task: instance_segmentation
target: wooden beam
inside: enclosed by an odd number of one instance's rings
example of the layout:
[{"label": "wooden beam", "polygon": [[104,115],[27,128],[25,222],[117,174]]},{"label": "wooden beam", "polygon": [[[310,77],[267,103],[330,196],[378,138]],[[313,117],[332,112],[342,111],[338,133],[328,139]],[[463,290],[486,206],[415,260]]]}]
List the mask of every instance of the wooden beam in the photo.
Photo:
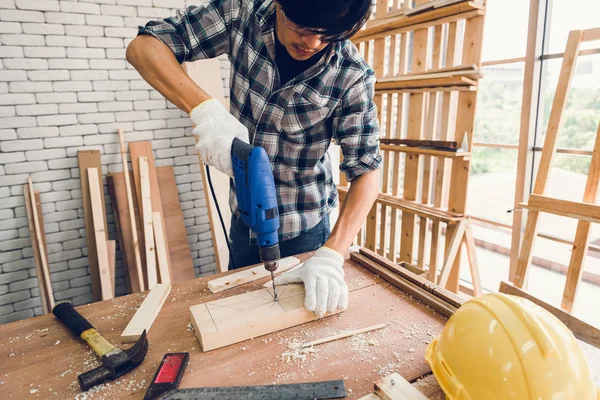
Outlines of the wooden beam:
[{"label": "wooden beam", "polygon": [[[243,270],[209,281],[208,282],[208,288],[213,293],[217,293],[254,281],[265,278],[270,277],[270,272],[265,269],[263,264],[258,265],[258,266]],[[287,257],[279,261],[279,266],[275,273],[282,273],[300,264],[300,260],[295,257]]]},{"label": "wooden beam", "polygon": [[[139,178],[139,165],[138,161],[140,157],[146,157],[148,161],[149,183],[152,212],[160,212],[162,225],[164,227],[166,226],[164,218],[164,214],[162,208],[162,201],[155,165],[151,142],[130,142],[129,146],[132,162],[132,166],[134,173],[134,181]],[[170,250],[167,254],[170,274],[172,274],[171,260],[170,259]],[[164,240],[168,251],[168,239],[165,235]],[[138,192],[138,200],[141,200],[140,193],[142,192]],[[172,275],[171,276],[171,282],[173,279]]]},{"label": "wooden beam", "polygon": [[[113,288],[113,293],[115,290],[115,284],[116,262],[116,240],[107,240],[107,252],[109,265],[109,269],[111,284],[111,288]],[[114,292],[113,295],[114,298]]]},{"label": "wooden beam", "polygon": [[428,400],[427,398],[407,381],[398,373],[394,373],[381,379],[374,383],[375,389],[375,393],[384,400]]},{"label": "wooden beam", "polygon": [[[200,304],[190,307],[191,318],[195,333],[204,352],[219,348],[294,326],[319,319],[314,313],[307,311],[304,305],[304,286],[300,284],[283,285],[278,288],[279,301],[274,302],[272,289],[266,288]],[[325,315],[327,316],[339,313],[341,309]]]},{"label": "wooden beam", "polygon": [[[456,227],[450,238],[449,245],[447,246],[447,250],[443,266],[439,276],[438,283],[441,287],[446,287],[450,276],[450,274],[456,259],[459,254],[460,249],[463,239],[466,227],[466,222],[461,221]],[[447,235],[451,235],[450,234],[447,230]]]},{"label": "wooden beam", "polygon": [[439,298],[457,308],[461,307],[465,300],[459,296],[441,287],[419,275],[416,274],[390,261],[367,249],[362,248],[359,250],[360,254],[376,262],[385,268],[434,295]]},{"label": "wooden beam", "polygon": [[401,79],[404,77],[382,79],[377,81],[375,88],[376,91],[387,90],[410,89],[427,88],[457,87],[464,86],[476,86],[478,82],[464,76],[452,76],[450,77],[417,78],[413,80]]},{"label": "wooden beam", "polygon": [[93,228],[93,233],[96,243],[97,256],[101,288],[102,300],[105,300],[114,298],[114,289],[111,284],[112,282],[111,278],[106,235],[105,226],[105,216],[102,205],[103,192],[100,191],[99,171],[95,168],[88,168],[87,170],[90,194],[90,202],[92,214]]},{"label": "wooden beam", "polygon": [[456,151],[435,149],[429,149],[417,147],[402,146],[382,144],[379,149],[404,153],[419,155],[427,155],[434,156],[442,158],[455,159],[467,159],[471,157],[471,152]]},{"label": "wooden beam", "polygon": [[[576,235],[572,250],[561,307],[571,313],[576,296],[578,286],[583,274],[583,268],[590,240],[590,232],[591,224],[587,221],[579,221],[577,226]],[[583,197],[584,202],[593,204],[597,202],[600,183],[600,124],[599,124],[594,147],[590,166],[588,171],[588,175]]]},{"label": "wooden beam", "polygon": [[118,132],[120,145],[120,149],[123,167],[123,173],[125,184],[127,205],[129,212],[129,220],[133,244],[133,249],[135,266],[137,273],[137,278],[140,291],[144,291],[145,289],[142,268],[142,264],[139,245],[137,226],[135,217],[133,197],[130,178],[125,145],[124,138],[123,129],[119,128]]},{"label": "wooden beam", "polygon": [[144,331],[149,332],[151,327],[159,313],[171,290],[171,284],[156,284],[149,292],[121,334],[120,339],[122,343],[136,342]]},{"label": "wooden beam", "polygon": [[456,311],[456,307],[437,297],[429,292],[385,268],[368,258],[358,253],[354,252],[350,254],[352,260],[368,269],[375,274],[393,285],[409,294],[418,300],[429,306],[440,313],[448,317],[452,316]]},{"label": "wooden beam", "polygon": [[600,28],[594,28],[592,29],[584,30],[582,36],[582,42],[591,41],[595,41],[600,40]]},{"label": "wooden beam", "polygon": [[386,324],[381,324],[373,326],[341,333],[316,340],[308,342],[302,344],[301,348],[306,348],[326,343],[353,336],[365,333],[384,328],[388,325]]},{"label": "wooden beam", "polygon": [[164,241],[165,234],[164,229],[162,225],[161,218],[161,214],[158,212],[153,212],[152,215],[156,254],[157,254],[160,283],[170,284],[171,280],[169,270],[169,263],[168,263],[166,243]]},{"label": "wooden beam", "polygon": [[502,281],[500,285],[499,292],[524,298],[547,310],[556,317],[568,327],[578,339],[600,349],[600,330],[580,320],[566,312],[541,300],[508,282]]},{"label": "wooden beam", "polygon": [[[94,301],[100,301],[102,297],[102,292],[99,268],[97,257],[97,248],[91,208],[90,191],[87,169],[92,168],[96,168],[99,174],[98,182],[102,182],[101,170],[102,171],[100,152],[96,150],[91,150],[87,151],[77,151],[81,186],[85,227],[86,229],[86,238],[88,250],[88,258],[91,281],[92,293]],[[102,214],[106,216],[106,211],[104,201],[104,196],[101,196],[100,200],[102,204]],[[107,231],[106,221],[104,222],[105,235]],[[105,240],[109,239],[105,236]]]},{"label": "wooden beam", "polygon": [[600,223],[600,205],[581,202],[571,201],[553,198],[541,195],[533,194],[532,193],[527,204],[521,204],[522,207],[540,212],[550,213],[593,223]]},{"label": "wooden beam", "polygon": [[54,299],[48,263],[45,243],[41,210],[41,205],[38,206],[33,188],[32,178],[28,177],[28,183],[24,187],[24,191],[32,246],[36,268],[38,283],[42,305],[44,313],[49,313],[54,307]]},{"label": "wooden beam", "polygon": [[148,161],[147,157],[139,157],[140,189],[141,197],[140,198],[142,205],[142,214],[146,259],[147,287],[151,289],[157,284],[156,255],[155,251],[152,212],[151,194]]},{"label": "wooden beam", "polygon": [[418,140],[400,139],[396,139],[380,138],[380,144],[389,145],[405,145],[409,147],[428,147],[439,148],[454,149],[458,149],[458,143],[455,141],[433,140]]},{"label": "wooden beam", "polygon": [[476,246],[472,230],[472,224],[469,218],[466,224],[466,227],[464,237],[464,244],[466,248],[467,252],[468,259],[472,280],[473,290],[474,296],[480,296],[482,293],[482,286],[476,254]]}]

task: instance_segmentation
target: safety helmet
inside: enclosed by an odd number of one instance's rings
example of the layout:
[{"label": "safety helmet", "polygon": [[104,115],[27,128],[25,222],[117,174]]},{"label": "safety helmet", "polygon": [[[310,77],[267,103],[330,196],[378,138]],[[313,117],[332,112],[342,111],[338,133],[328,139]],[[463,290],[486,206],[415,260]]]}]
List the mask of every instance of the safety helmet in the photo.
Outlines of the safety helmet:
[{"label": "safety helmet", "polygon": [[490,293],[469,300],[450,318],[442,332],[427,348],[426,359],[439,383],[449,400],[547,400],[600,400],[600,392],[596,388],[587,362],[571,331],[558,319],[542,308],[522,298],[496,293]]}]

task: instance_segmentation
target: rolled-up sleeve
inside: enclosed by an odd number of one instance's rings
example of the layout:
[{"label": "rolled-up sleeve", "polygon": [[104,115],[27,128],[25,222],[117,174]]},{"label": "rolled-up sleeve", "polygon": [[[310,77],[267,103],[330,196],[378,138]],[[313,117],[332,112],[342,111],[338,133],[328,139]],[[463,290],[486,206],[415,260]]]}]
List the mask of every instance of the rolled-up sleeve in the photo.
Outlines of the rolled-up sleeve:
[{"label": "rolled-up sleeve", "polygon": [[334,114],[333,129],[333,135],[335,142],[341,146],[343,156],[343,160],[340,165],[340,170],[345,172],[348,181],[352,181],[356,177],[379,168],[381,163],[381,157],[379,149],[380,128],[377,116],[377,108],[373,100],[375,79],[372,69],[368,70],[361,78],[350,87],[344,96],[340,106]]},{"label": "rolled-up sleeve", "polygon": [[185,11],[178,11],[176,15],[162,20],[150,21],[144,26],[138,28],[138,35],[151,35],[162,41],[170,48],[180,64],[184,62],[213,58],[223,54],[228,54],[231,47],[230,42],[234,25],[239,22],[240,5],[238,0],[211,0],[201,5],[188,7]]}]

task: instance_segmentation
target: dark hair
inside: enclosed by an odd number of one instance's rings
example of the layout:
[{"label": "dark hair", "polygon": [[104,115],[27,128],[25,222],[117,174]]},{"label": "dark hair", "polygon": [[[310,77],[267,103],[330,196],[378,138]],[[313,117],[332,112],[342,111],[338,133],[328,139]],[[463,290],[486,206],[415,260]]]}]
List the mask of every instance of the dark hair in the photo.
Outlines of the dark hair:
[{"label": "dark hair", "polygon": [[323,35],[328,41],[338,41],[347,39],[351,37],[364,25],[371,15],[372,11],[372,0],[276,0],[281,7],[287,18],[296,24],[304,28],[313,30],[315,33]]}]

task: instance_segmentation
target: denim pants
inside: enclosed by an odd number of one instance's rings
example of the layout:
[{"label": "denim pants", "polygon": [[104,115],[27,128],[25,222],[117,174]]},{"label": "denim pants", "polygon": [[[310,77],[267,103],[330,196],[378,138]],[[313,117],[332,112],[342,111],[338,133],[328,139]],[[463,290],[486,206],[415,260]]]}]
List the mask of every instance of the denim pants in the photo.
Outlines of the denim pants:
[{"label": "denim pants", "polygon": [[[238,215],[233,215],[231,219],[230,240],[231,252],[228,270],[236,269],[260,263],[261,262],[258,250],[258,246],[249,244],[249,229]],[[327,240],[330,233],[329,216],[327,213],[321,221],[313,228],[301,234],[297,237],[289,240],[279,242],[281,258],[316,250],[322,246]]]}]

